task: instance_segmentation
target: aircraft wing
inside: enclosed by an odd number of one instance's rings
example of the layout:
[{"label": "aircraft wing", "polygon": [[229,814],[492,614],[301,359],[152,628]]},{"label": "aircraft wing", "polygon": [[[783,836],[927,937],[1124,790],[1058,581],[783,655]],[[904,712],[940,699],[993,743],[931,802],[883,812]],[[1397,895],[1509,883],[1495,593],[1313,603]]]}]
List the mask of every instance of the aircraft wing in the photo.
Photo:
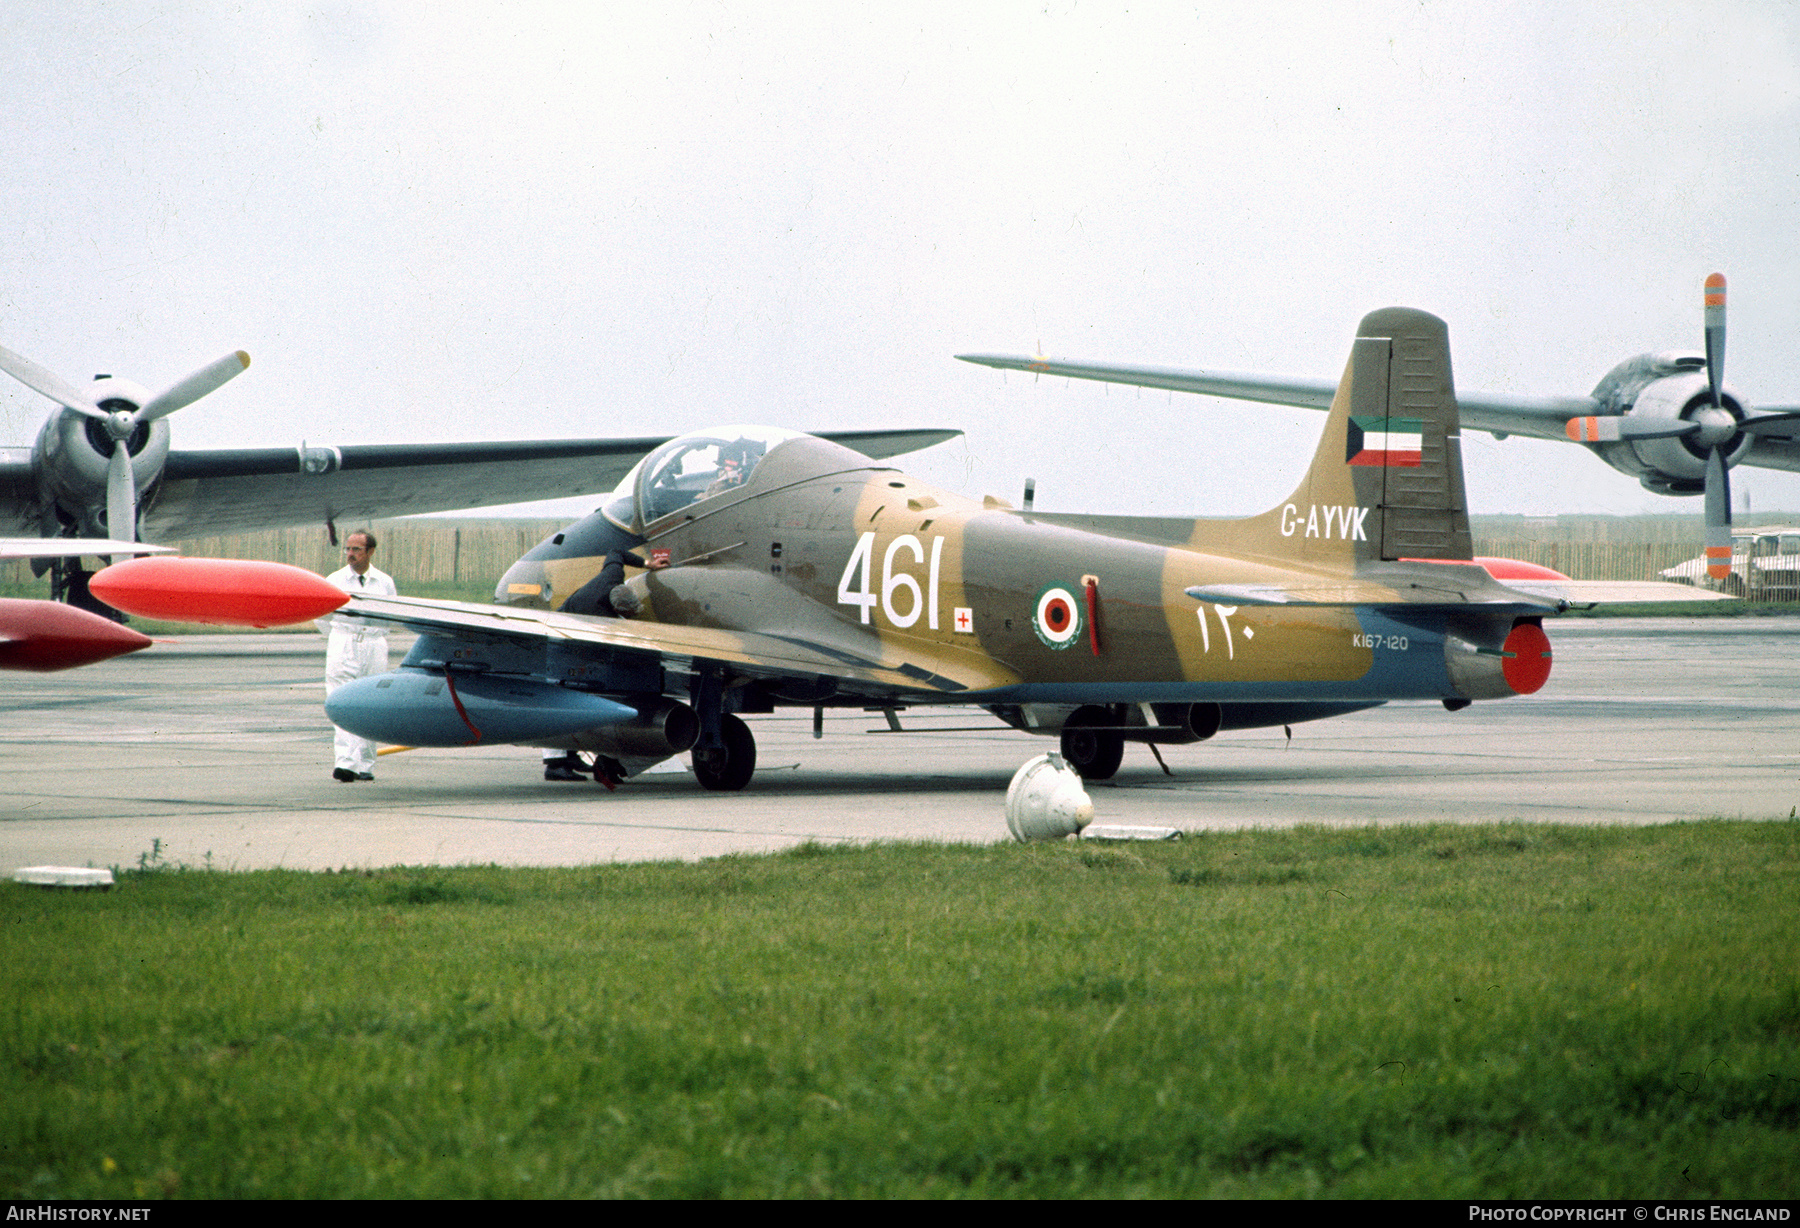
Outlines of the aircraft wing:
[{"label": "aircraft wing", "polygon": [[735,672],[758,678],[834,679],[852,692],[870,695],[945,695],[1017,683],[1017,676],[999,663],[973,652],[901,654],[873,637],[830,640],[803,632],[791,635],[727,630],[430,599],[353,596],[340,612],[364,621],[388,623],[431,637],[471,645],[566,646],[571,666],[585,656],[603,658],[617,653],[657,660],[666,667],[691,672],[698,661],[729,663]]},{"label": "aircraft wing", "polygon": [[172,553],[170,548],[106,539],[22,537],[0,537],[0,560],[62,557],[161,554]]},{"label": "aircraft wing", "polygon": [[[607,492],[645,455],[670,437],[350,446],[171,452],[161,480],[140,516],[141,537],[162,540],[251,532],[297,524],[335,523],[347,527],[363,520]],[[824,432],[822,437],[880,459],[930,446],[962,434],[954,429]],[[0,495],[11,471],[0,467]]]},{"label": "aircraft wing", "polygon": [[1020,356],[965,354],[956,356],[959,360],[1000,369],[1017,370],[1037,374],[1124,384],[1325,410],[1329,410],[1337,389],[1337,381],[1309,378],[1143,366],[1106,365],[1065,361],[1042,356]]},{"label": "aircraft wing", "polygon": [[[1036,357],[970,354],[957,356],[960,360],[995,368],[1169,390],[1328,411],[1337,390],[1337,382],[1315,378],[1143,366],[1102,365]],[[1457,391],[1461,424],[1480,430],[1567,441],[1568,419],[1597,413],[1600,404],[1591,397],[1525,397],[1503,394],[1469,393]]]}]

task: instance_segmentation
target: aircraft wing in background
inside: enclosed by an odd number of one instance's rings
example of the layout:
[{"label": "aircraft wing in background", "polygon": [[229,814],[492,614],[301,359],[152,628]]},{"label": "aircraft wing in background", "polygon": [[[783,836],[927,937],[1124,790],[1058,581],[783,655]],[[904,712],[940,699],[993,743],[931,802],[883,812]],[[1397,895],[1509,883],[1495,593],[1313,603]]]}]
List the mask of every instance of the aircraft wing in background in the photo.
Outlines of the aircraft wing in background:
[{"label": "aircraft wing in background", "polygon": [[[1336,382],[1318,378],[1150,366],[1086,363],[1032,356],[971,354],[955,356],[960,360],[999,369],[1152,388],[1328,411],[1337,389]],[[1462,425],[1477,429],[1566,441],[1568,419],[1597,413],[1598,403],[1593,397],[1532,397],[1459,392],[1457,396]]]},{"label": "aircraft wing in background", "polygon": [[[669,440],[665,437],[350,446],[279,449],[172,452],[161,483],[142,518],[146,537],[164,540],[249,532],[295,524],[333,524],[341,528],[372,519],[610,492],[642,457]],[[824,437],[879,458],[917,450],[958,436],[959,430],[824,432]]]}]

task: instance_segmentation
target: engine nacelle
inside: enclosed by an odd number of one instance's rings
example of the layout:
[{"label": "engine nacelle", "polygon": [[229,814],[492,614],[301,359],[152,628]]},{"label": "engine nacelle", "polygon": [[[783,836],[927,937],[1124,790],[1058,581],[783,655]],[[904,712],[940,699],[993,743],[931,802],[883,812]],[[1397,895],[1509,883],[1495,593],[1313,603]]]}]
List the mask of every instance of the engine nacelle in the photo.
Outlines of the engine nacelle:
[{"label": "engine nacelle", "polygon": [[[1697,412],[1712,405],[1704,357],[1690,354],[1667,353],[1639,356],[1617,366],[1603,378],[1591,393],[1604,409],[1622,414],[1633,423],[1674,423],[1693,420]],[[1661,494],[1702,494],[1710,445],[1690,436],[1649,439],[1630,439],[1594,445],[1594,450],[1611,466],[1638,479],[1645,488]],[[1737,464],[1754,444],[1752,437],[1737,433],[1724,452],[1727,466]],[[1720,390],[1725,412],[1740,423],[1747,416],[1745,403],[1727,386]]]},{"label": "engine nacelle", "polygon": [[[97,533],[102,527],[107,495],[107,476],[114,441],[101,421],[65,408],[47,419],[33,450],[40,497],[73,515],[83,533]],[[134,483],[140,496],[160,477],[169,455],[171,433],[167,417],[138,427],[126,442],[131,459]],[[150,399],[150,392],[133,382],[106,376],[85,388],[102,410],[133,412]]]}]

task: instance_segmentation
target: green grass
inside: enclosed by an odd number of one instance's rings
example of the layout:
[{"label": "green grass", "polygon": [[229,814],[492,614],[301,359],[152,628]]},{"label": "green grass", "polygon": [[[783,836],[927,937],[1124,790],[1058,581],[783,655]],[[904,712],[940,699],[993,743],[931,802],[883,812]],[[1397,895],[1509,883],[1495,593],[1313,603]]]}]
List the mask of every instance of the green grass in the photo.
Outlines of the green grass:
[{"label": "green grass", "polygon": [[558,870],[480,868],[227,874],[165,867],[153,851],[109,893],[60,893],[0,884],[0,1197],[658,1196],[1793,1197],[1800,1182],[1800,961],[1796,960],[1800,822],[1605,828],[1440,826],[1209,834],[1166,845],[800,847],[784,855]]}]

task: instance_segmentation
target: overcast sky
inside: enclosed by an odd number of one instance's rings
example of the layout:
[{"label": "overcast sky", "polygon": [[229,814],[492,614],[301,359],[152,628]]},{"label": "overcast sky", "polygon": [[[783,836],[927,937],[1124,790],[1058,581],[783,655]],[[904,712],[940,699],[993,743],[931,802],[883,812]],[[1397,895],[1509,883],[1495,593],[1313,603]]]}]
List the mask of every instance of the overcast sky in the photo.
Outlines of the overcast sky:
[{"label": "overcast sky", "polygon": [[[951,360],[972,350],[1337,377],[1361,315],[1385,305],[1417,306],[1447,319],[1460,388],[1577,395],[1634,352],[1700,346],[1702,278],[1717,269],[1732,281],[1728,379],[1752,404],[1800,404],[1800,7],[1790,0],[1479,3],[990,3],[330,4],[15,1],[0,12],[0,342],[78,382],[104,370],[159,388],[234,348],[253,354],[250,371],[172,420],[177,448],[676,433],[717,422],[762,421],[804,429],[952,425],[968,438],[901,462],[923,479],[1014,499],[1031,475],[1041,508],[1108,512],[1245,514],[1281,501],[1304,469],[1324,419],[1308,411],[1006,375]],[[1699,501],[1658,498],[1572,445],[1466,436],[1463,453],[1475,512],[1700,512]],[[49,403],[0,379],[0,445],[30,443]],[[1800,509],[1800,476],[1738,468],[1756,510]]]}]

